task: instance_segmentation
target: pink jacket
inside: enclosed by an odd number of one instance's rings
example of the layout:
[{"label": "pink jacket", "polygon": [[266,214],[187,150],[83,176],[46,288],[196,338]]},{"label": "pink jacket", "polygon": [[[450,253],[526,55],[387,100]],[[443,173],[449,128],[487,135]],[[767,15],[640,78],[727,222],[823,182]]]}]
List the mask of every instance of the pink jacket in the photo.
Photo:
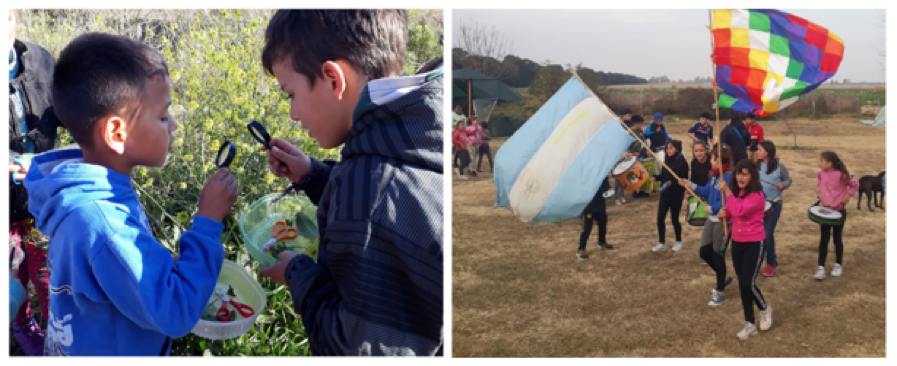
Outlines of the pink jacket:
[{"label": "pink jacket", "polygon": [[859,185],[857,180],[851,177],[847,186],[843,185],[841,181],[842,172],[835,170],[828,172],[820,170],[817,175],[817,186],[820,191],[820,203],[836,210],[843,210],[845,205],[840,202],[844,197],[853,197],[858,191]]},{"label": "pink jacket", "polygon": [[482,130],[479,124],[475,126],[471,125],[472,126],[467,126],[465,130],[468,137],[468,142],[473,145],[477,146],[482,143],[482,138],[481,134]]},{"label": "pink jacket", "polygon": [[740,242],[752,242],[765,240],[764,221],[765,198],[762,192],[754,192],[745,197],[737,198],[730,193],[726,199],[726,211],[732,222],[732,240]]}]

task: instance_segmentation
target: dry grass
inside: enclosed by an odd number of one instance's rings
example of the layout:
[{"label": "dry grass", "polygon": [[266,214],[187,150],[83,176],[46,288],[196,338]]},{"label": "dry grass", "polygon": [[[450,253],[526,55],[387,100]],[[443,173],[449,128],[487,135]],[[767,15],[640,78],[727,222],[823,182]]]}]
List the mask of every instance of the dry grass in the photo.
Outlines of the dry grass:
[{"label": "dry grass", "polygon": [[[794,177],[776,233],[779,270],[774,278],[758,277],[758,286],[774,309],[774,327],[744,342],[734,337],[744,323],[737,283],[726,292],[730,300],[718,308],[707,306],[715,276],[698,256],[698,241],[702,228],[683,225],[684,251],[655,254],[649,250],[657,241],[655,218],[658,196],[636,200],[622,206],[609,205],[608,241],[617,247],[617,251],[596,251],[597,229],[593,230],[588,249],[590,260],[578,261],[575,256],[581,225],[578,219],[559,224],[527,225],[503,209],[492,209],[495,197],[493,181],[488,173],[465,182],[455,178],[453,189],[453,357],[767,357],[885,357],[885,212],[856,211],[856,198],[850,201],[845,234],[844,276],[819,282],[812,278],[818,254],[819,226],[807,219],[807,209],[815,200],[815,179],[820,152],[830,149],[836,151],[856,177],[876,174],[885,168],[885,130],[845,118],[819,121],[792,120],[802,149],[784,149],[793,143],[784,122],[763,122],[767,138],[778,143],[780,157]],[[684,139],[688,123],[668,123],[672,138]],[[833,244],[829,252],[827,271],[831,271],[834,255]],[[667,228],[668,242],[674,233],[668,219]],[[729,274],[735,276],[728,257]]]}]

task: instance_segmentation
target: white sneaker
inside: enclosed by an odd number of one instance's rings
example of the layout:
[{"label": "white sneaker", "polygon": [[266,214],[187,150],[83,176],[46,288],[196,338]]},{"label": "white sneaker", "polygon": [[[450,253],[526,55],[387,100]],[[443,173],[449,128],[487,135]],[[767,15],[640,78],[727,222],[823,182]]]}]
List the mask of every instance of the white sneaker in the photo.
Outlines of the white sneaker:
[{"label": "white sneaker", "polygon": [[619,199],[614,200],[616,201],[616,205],[618,206],[622,204],[621,200]]},{"label": "white sneaker", "polygon": [[842,275],[843,270],[841,265],[836,263],[834,266],[833,270],[831,272],[831,276],[836,277],[838,277]]},{"label": "white sneaker", "polygon": [[622,198],[620,199],[623,204],[627,203],[627,200],[626,202],[625,198],[620,197]]},{"label": "white sneaker", "polygon": [[465,176],[462,173],[460,168],[455,168],[455,172],[457,173],[459,177],[463,178]]},{"label": "white sneaker", "polygon": [[740,339],[744,340],[748,339],[751,335],[754,335],[758,333],[756,325],[752,324],[753,323],[746,322],[744,327],[741,331],[737,333],[737,337]]},{"label": "white sneaker", "polygon": [[682,248],[682,242],[678,241],[677,241],[673,247],[672,250],[673,252],[677,252],[681,250]]},{"label": "white sneaker", "polygon": [[769,330],[773,322],[772,319],[772,310],[771,306],[767,304],[767,310],[758,312],[760,316],[759,329],[762,331]]},{"label": "white sneaker", "polygon": [[652,252],[657,253],[663,252],[666,251],[666,247],[664,243],[658,243],[652,250]]},{"label": "white sneaker", "polygon": [[463,180],[469,180],[469,177],[468,177],[464,175],[460,175],[459,178]]},{"label": "white sneaker", "polygon": [[815,273],[814,278],[818,280],[822,280],[825,279],[825,270],[823,266],[818,266],[818,267]]}]

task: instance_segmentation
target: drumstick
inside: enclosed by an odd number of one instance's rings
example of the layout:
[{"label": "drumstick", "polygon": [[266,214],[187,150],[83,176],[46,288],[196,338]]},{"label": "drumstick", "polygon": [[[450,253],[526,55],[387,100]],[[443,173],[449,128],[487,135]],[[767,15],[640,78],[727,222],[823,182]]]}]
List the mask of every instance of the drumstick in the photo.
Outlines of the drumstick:
[{"label": "drumstick", "polygon": [[[615,117],[624,128],[652,155],[654,156],[655,160],[661,164],[665,168],[666,168],[677,181],[681,179],[678,175],[667,166],[664,161],[659,161],[661,160],[645,143],[645,142],[638,138],[634,133],[618,116],[614,114],[612,110],[604,104],[601,100],[587,85],[578,75],[574,70],[570,71],[590,93],[603,105],[604,105],[608,112]],[[708,205],[688,187],[683,187],[702,204]]]}]

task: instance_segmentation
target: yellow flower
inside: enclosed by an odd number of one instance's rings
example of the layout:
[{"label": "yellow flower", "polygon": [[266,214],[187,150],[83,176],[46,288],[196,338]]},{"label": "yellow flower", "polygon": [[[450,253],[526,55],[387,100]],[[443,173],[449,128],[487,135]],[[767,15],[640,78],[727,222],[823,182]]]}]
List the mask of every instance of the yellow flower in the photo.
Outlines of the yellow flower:
[{"label": "yellow flower", "polygon": [[153,185],[154,180],[152,177],[148,179],[147,180],[144,185],[144,186],[148,187]]},{"label": "yellow flower", "polygon": [[193,155],[191,154],[186,154],[188,155],[184,155],[183,157],[185,161],[192,161],[193,159]]},{"label": "yellow flower", "polygon": [[186,223],[189,221],[190,217],[190,216],[188,213],[184,212],[179,212],[177,215],[177,220],[182,223]]},{"label": "yellow flower", "polygon": [[140,172],[142,176],[146,176],[147,172],[145,168],[141,167],[140,170]]},{"label": "yellow flower", "polygon": [[183,144],[183,140],[182,138],[178,138],[175,140],[175,144],[179,146]]},{"label": "yellow flower", "polygon": [[187,189],[187,184],[183,182],[182,181],[179,185],[179,188],[182,189]]}]

